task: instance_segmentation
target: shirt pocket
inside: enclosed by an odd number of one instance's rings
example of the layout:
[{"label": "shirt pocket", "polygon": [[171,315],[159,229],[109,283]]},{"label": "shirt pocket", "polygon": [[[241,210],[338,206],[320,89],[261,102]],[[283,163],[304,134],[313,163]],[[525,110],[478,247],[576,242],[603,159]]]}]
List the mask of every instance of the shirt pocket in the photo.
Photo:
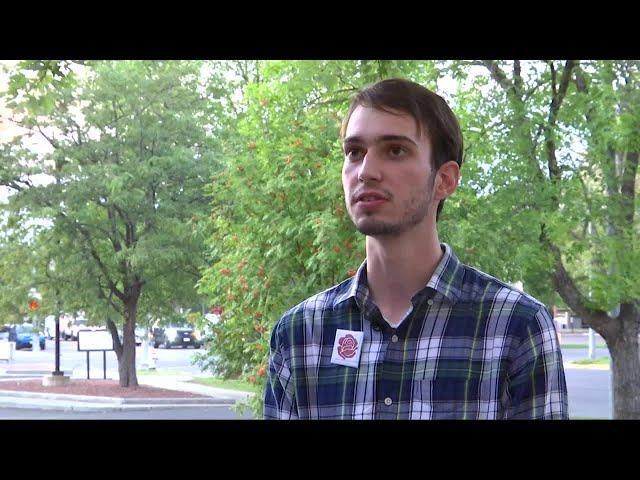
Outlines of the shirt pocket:
[{"label": "shirt pocket", "polygon": [[479,399],[481,390],[480,375],[466,371],[437,369],[425,371],[423,377],[415,381],[412,410],[414,418],[447,419],[474,419],[478,417]]},{"label": "shirt pocket", "polygon": [[314,378],[308,378],[309,384],[315,386],[316,397],[315,401],[319,407],[335,406],[345,400],[350,399],[353,393],[354,386],[357,369],[345,366],[332,364],[328,361],[320,364],[317,370],[317,376]]}]

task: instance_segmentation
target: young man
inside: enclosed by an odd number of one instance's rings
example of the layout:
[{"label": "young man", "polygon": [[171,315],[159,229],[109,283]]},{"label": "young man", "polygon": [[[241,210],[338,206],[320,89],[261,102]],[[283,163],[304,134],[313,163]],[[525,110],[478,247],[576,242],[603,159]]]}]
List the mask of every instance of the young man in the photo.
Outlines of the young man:
[{"label": "young man", "polygon": [[460,263],[450,247],[439,242],[436,224],[444,200],[456,191],[463,154],[463,139],[456,117],[441,97],[413,82],[391,78],[364,89],[353,99],[341,132],[344,149],[342,178],[347,210],[357,229],[366,236],[366,258],[354,277],[310,298],[285,313],[272,332],[268,382],[265,393],[264,418],[297,419],[562,419],[568,416],[566,384],[554,323],[544,305],[535,299],[486,274]]}]

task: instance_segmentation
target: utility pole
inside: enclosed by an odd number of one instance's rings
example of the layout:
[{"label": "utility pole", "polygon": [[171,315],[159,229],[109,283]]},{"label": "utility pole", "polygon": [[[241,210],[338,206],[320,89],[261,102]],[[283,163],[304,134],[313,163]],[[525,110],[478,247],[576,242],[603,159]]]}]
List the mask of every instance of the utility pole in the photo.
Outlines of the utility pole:
[{"label": "utility pole", "polygon": [[588,358],[592,360],[595,360],[596,356],[596,348],[595,333],[593,329],[589,327],[588,332]]},{"label": "utility pole", "polygon": [[[70,377],[64,375],[64,372],[60,370],[60,325],[61,303],[59,290],[56,286],[54,290],[57,311],[55,317],[55,369],[50,376],[44,376],[42,382],[43,386],[60,386],[68,384],[70,381]],[[50,274],[55,271],[55,262],[52,258],[47,266],[47,275],[50,281],[54,280]]]}]

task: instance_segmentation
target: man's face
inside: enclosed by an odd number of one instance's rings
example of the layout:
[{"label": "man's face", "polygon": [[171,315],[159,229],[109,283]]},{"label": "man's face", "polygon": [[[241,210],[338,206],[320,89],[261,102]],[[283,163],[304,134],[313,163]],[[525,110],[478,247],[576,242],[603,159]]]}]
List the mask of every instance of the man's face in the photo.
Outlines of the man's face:
[{"label": "man's face", "polygon": [[348,122],[343,145],[345,156],[342,175],[346,206],[352,220],[359,231],[366,235],[397,235],[425,222],[428,214],[431,210],[435,220],[434,182],[435,176],[431,163],[431,144],[426,134],[420,132],[414,117],[404,113],[394,114],[359,105],[353,112]]}]

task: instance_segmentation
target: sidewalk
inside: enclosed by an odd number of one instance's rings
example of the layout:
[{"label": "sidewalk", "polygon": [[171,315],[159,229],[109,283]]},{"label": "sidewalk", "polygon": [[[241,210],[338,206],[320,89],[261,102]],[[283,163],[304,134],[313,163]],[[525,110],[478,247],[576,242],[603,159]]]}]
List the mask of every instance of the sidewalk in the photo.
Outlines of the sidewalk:
[{"label": "sidewalk", "polygon": [[[216,388],[189,382],[195,377],[189,374],[168,376],[160,375],[138,375],[139,384],[176,391],[178,397],[180,392],[189,392],[204,395],[209,398],[125,398],[15,391],[2,391],[2,381],[30,378],[38,378],[51,374],[52,370],[48,364],[35,364],[15,366],[10,364],[0,364],[0,408],[4,407],[87,412],[122,410],[147,410],[155,408],[191,408],[233,405],[237,402],[246,400],[252,393]],[[86,379],[86,369],[78,368],[69,375],[73,379]],[[92,379],[103,379],[103,370],[98,372],[91,369],[90,375]],[[107,379],[118,379],[118,372],[114,370],[106,370]]]}]

